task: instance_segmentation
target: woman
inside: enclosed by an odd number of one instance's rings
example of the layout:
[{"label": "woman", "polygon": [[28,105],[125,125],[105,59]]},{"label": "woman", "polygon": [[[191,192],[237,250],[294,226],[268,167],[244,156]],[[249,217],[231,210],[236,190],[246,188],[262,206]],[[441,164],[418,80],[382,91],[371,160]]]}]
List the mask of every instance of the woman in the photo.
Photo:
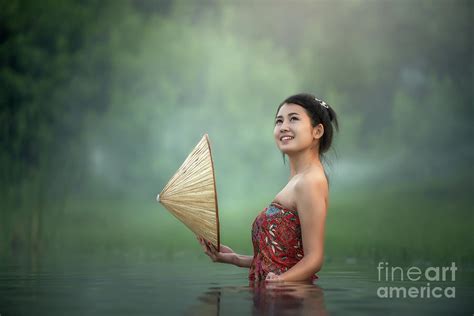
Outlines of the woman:
[{"label": "woman", "polygon": [[284,158],[285,154],[290,158],[290,178],[288,183],[269,205],[256,218],[252,226],[252,241],[254,248],[254,256],[239,255],[223,244],[219,253],[208,241],[198,238],[206,254],[215,262],[230,263],[240,267],[249,267],[249,281],[259,281],[264,280],[270,282],[297,281],[312,281],[318,278],[315,274],[322,268],[323,260],[325,218],[328,206],[328,181],[321,160],[330,147],[333,139],[333,126],[338,129],[336,113],[328,104],[310,94],[302,93],[289,97],[279,105],[275,119],[274,136],[276,143]]}]

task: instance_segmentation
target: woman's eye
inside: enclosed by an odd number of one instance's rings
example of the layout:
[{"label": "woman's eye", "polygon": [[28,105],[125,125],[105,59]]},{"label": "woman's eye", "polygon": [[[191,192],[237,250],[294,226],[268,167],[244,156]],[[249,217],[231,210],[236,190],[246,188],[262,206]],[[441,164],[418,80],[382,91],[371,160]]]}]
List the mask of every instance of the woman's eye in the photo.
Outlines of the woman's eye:
[{"label": "woman's eye", "polygon": [[281,123],[281,120],[277,120],[276,119],[275,124]]},{"label": "woman's eye", "polygon": [[297,120],[299,119],[296,117],[292,117],[290,120],[294,119]]}]

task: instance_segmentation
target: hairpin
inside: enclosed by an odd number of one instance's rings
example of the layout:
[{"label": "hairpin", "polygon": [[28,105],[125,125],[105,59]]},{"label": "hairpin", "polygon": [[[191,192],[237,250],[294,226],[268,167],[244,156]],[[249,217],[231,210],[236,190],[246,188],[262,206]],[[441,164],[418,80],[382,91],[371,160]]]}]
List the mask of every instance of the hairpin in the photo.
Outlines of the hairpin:
[{"label": "hairpin", "polygon": [[315,99],[318,103],[327,109],[329,109],[329,107],[327,103],[315,97]]}]

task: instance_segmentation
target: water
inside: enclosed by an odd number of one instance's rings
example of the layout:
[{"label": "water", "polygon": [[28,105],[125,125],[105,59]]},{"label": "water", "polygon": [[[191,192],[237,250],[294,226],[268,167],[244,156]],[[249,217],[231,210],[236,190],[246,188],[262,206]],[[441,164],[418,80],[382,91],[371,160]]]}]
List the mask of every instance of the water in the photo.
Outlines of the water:
[{"label": "water", "polygon": [[[249,286],[247,279],[247,269],[212,263],[205,259],[190,260],[183,257],[172,260],[155,259],[141,260],[119,257],[113,259],[99,260],[82,256],[75,259],[43,259],[35,262],[18,260],[0,263],[0,315],[149,315],[272,315],[403,315],[472,315],[474,311],[472,301],[474,290],[472,282],[473,271],[460,271],[455,282],[441,282],[443,287],[454,286],[456,298],[378,298],[377,290],[382,284],[377,279],[376,264],[326,264],[315,284],[276,284]],[[391,286],[424,286],[427,282],[394,282]]]}]

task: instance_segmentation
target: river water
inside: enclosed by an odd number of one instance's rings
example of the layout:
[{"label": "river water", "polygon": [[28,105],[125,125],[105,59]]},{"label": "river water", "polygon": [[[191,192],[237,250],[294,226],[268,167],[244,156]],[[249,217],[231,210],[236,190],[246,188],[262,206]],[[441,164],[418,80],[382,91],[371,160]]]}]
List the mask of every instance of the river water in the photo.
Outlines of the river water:
[{"label": "river water", "polygon": [[[377,280],[377,263],[326,263],[317,280],[312,284],[249,284],[247,280],[247,269],[209,262],[206,258],[188,259],[184,257],[168,260],[161,257],[144,260],[122,257],[100,259],[86,256],[78,256],[73,260],[69,255],[67,259],[5,260],[0,263],[0,316],[17,315],[382,315],[472,315],[474,311],[472,300],[474,300],[473,271],[460,267],[455,281],[430,282],[430,294],[436,286],[441,289],[434,293],[443,297],[380,297],[380,287],[415,288],[427,287],[427,282],[400,281],[386,282]],[[444,296],[446,288],[455,289],[454,297]]]}]

